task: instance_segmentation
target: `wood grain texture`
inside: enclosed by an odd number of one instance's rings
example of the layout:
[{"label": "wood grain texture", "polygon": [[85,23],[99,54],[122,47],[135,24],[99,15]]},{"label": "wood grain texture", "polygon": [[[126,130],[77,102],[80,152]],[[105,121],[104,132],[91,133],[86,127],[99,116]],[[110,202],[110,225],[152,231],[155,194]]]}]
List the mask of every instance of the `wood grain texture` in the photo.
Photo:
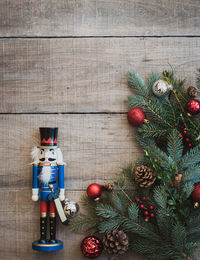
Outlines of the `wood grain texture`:
[{"label": "wood grain texture", "polygon": [[[199,0],[125,0],[13,0],[0,0],[0,65],[0,155],[1,159],[0,182],[0,259],[5,260],[68,260],[85,260],[80,251],[80,243],[86,234],[71,233],[68,228],[58,223],[57,238],[64,240],[64,249],[50,254],[33,251],[31,247],[32,241],[39,238],[39,204],[31,201],[32,170],[30,153],[34,145],[39,145],[39,126],[59,126],[59,146],[62,150],[66,161],[65,176],[66,196],[77,201],[91,182],[111,181],[120,172],[120,168],[127,162],[133,162],[142,155],[139,145],[135,142],[134,131],[128,124],[125,113],[127,109],[124,101],[131,92],[127,85],[126,77],[127,71],[134,69],[146,78],[151,71],[159,72],[167,68],[169,63],[173,65],[178,76],[187,78],[187,84],[195,84],[195,71],[199,66],[200,54],[199,13],[200,9]],[[119,260],[146,260],[141,256],[131,253],[121,257]],[[113,260],[104,254],[98,260]],[[136,36],[148,36],[145,38]],[[165,36],[160,38],[153,36]]]},{"label": "wood grain texture", "polygon": [[101,39],[10,39],[0,40],[0,112],[7,113],[11,113],[15,112],[20,113],[34,112],[41,113],[46,112],[50,113],[69,112],[127,112],[127,107],[124,101],[131,92],[127,84],[126,76],[128,71],[133,69],[141,73],[143,77],[152,72],[160,72],[164,69],[168,68],[171,63],[179,77],[187,78],[187,84],[194,84],[195,78],[195,71],[199,67],[200,53],[200,38],[140,38],[136,39],[130,38],[103,38]]},{"label": "wood grain texture", "polygon": [[141,36],[148,35],[199,35],[199,25],[200,21],[199,12],[199,0],[175,0],[177,1],[154,0],[150,1],[146,0],[93,0],[44,0],[40,1],[34,0],[17,0],[13,1],[7,0],[0,0],[0,36],[117,36],[124,36],[137,35]]},{"label": "wood grain texture", "polygon": [[44,126],[58,126],[59,130],[58,139],[60,148],[62,149],[64,158],[67,163],[65,178],[65,185],[67,190],[75,190],[86,189],[89,184],[93,182],[101,182],[115,178],[117,173],[120,173],[120,168],[127,163],[131,161],[135,161],[141,154],[141,150],[134,140],[133,133],[133,128],[129,127],[127,122],[126,115],[89,115],[78,114],[76,115],[0,115],[1,128],[0,129],[0,140],[1,146],[0,151],[1,165],[1,169],[0,173],[1,177],[0,187],[8,188],[14,188],[18,189],[28,187],[31,189],[32,176],[31,157],[30,155],[33,145],[40,145],[39,134],[39,127]]}]

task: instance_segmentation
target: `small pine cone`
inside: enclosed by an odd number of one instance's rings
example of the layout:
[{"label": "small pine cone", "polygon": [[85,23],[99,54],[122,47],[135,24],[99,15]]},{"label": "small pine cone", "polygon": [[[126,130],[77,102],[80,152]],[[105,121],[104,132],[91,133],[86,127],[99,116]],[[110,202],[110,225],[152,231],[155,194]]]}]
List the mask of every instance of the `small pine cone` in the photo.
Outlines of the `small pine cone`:
[{"label": "small pine cone", "polygon": [[181,180],[182,180],[182,174],[178,174],[175,178],[173,183],[173,187],[178,188],[179,188]]},{"label": "small pine cone", "polygon": [[107,233],[104,237],[103,240],[104,250],[109,254],[113,254],[120,255],[125,253],[128,249],[129,243],[128,237],[124,231],[122,230],[118,230],[116,229],[112,231]]},{"label": "small pine cone", "polygon": [[141,188],[147,188],[149,187],[155,182],[156,178],[152,170],[153,169],[151,169],[146,166],[142,165],[143,166],[139,166],[136,168],[135,175],[135,179],[137,183],[138,183]]},{"label": "small pine cone", "polygon": [[104,182],[106,183],[101,183],[100,186],[105,190],[109,192],[113,191],[113,185],[109,183]]},{"label": "small pine cone", "polygon": [[192,86],[190,86],[187,90],[188,96],[192,98],[193,98],[197,97],[198,93],[197,88],[196,88]]}]

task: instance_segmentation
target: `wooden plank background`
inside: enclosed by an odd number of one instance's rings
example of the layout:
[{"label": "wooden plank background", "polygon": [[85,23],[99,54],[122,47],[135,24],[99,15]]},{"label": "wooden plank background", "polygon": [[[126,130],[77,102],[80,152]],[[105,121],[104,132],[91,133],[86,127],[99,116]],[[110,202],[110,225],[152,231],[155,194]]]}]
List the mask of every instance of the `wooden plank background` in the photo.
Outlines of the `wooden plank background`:
[{"label": "wooden plank background", "polygon": [[[85,259],[81,254],[79,248],[84,234],[71,233],[67,227],[58,226],[58,237],[64,241],[64,249],[51,255],[33,251],[30,243],[39,237],[39,204],[31,201],[31,160],[30,153],[33,146],[39,144],[39,126],[59,126],[59,147],[63,150],[64,158],[67,163],[65,179],[66,187],[66,196],[77,201],[91,182],[111,181],[120,171],[120,167],[128,162],[137,160],[141,155],[140,149],[134,138],[134,130],[128,124],[126,118],[127,108],[123,100],[131,93],[126,81],[127,70],[135,69],[145,78],[152,71],[159,72],[171,64],[179,76],[187,79],[187,85],[195,84],[195,70],[200,67],[199,0],[151,0],[72,0],[0,0],[0,152],[1,164],[0,177],[0,259],[18,260],[37,259],[69,259],[80,260]],[[119,259],[128,259],[145,260],[140,255],[129,254]],[[99,259],[104,260],[111,259],[104,253]]]}]

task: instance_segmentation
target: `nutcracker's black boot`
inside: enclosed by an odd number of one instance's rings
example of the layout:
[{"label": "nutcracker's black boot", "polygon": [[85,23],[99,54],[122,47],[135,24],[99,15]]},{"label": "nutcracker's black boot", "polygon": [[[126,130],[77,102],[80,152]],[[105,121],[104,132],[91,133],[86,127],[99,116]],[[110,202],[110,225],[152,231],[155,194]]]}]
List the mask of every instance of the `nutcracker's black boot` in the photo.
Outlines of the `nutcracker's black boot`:
[{"label": "nutcracker's black boot", "polygon": [[[55,236],[56,236],[56,217],[55,216],[53,217],[50,216],[50,243],[57,243]],[[52,215],[54,214],[53,212]]]},{"label": "nutcracker's black boot", "polygon": [[39,243],[45,244],[46,242],[46,238],[47,224],[47,217],[41,217],[40,220],[40,238]]}]

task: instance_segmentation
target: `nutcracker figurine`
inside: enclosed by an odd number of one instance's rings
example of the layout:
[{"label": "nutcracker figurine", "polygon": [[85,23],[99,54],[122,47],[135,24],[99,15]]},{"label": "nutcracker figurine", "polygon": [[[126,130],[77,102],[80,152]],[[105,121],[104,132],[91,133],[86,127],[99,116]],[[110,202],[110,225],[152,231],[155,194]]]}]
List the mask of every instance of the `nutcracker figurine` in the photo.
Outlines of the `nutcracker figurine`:
[{"label": "nutcracker figurine", "polygon": [[[41,146],[35,147],[32,152],[33,164],[33,177],[32,196],[32,200],[36,201],[40,200],[40,239],[33,242],[32,247],[33,249],[41,251],[54,251],[59,250],[63,248],[63,242],[56,239],[56,206],[51,194],[57,194],[60,197],[55,200],[62,201],[65,199],[64,192],[64,165],[63,158],[61,150],[57,146],[57,138],[58,128],[52,127],[49,128],[43,127],[40,130],[41,142]],[[46,236],[47,230],[47,213],[49,217],[50,233],[50,239],[47,240]],[[54,200],[55,196],[53,195]]]}]

